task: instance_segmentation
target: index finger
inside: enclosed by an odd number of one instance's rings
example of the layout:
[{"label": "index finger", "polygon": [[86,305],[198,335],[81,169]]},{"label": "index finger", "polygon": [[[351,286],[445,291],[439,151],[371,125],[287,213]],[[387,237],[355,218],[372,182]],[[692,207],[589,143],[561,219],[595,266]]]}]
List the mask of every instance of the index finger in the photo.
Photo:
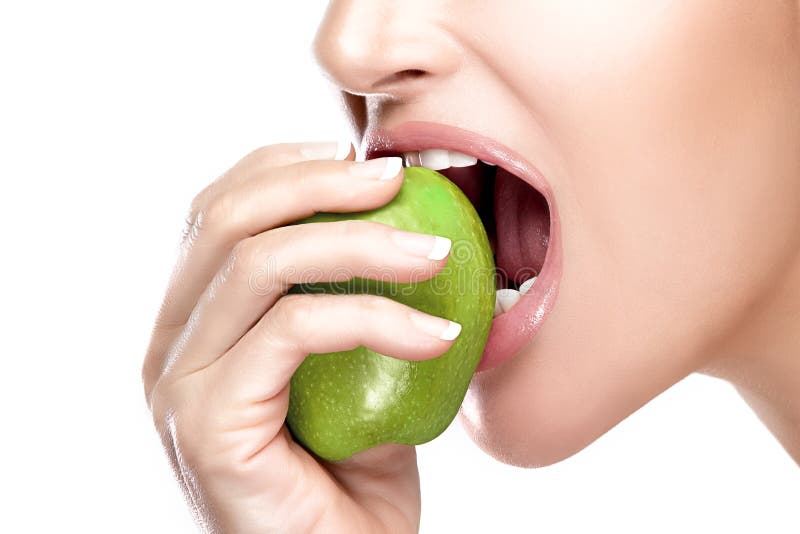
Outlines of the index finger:
[{"label": "index finger", "polygon": [[326,160],[353,161],[355,157],[355,152],[350,142],[346,141],[332,142],[282,143],[264,146],[254,150],[245,156],[230,169],[199,193],[193,202],[191,218],[195,211],[210,199],[222,192],[229,190],[235,186],[260,175],[268,168],[287,166],[306,161],[319,160]]},{"label": "index finger", "polygon": [[166,293],[157,316],[142,371],[144,382],[151,382],[161,371],[162,355],[183,328],[197,299],[214,276],[233,243],[221,243],[231,236],[219,236],[218,240],[205,241],[198,246],[192,235],[199,227],[196,217],[212,199],[233,189],[239,188],[246,182],[256,180],[273,168],[317,160],[330,160],[351,161],[355,160],[355,152],[350,142],[334,142],[288,143],[265,146],[251,152],[224,174],[201,192],[193,201],[187,221],[187,227]]}]

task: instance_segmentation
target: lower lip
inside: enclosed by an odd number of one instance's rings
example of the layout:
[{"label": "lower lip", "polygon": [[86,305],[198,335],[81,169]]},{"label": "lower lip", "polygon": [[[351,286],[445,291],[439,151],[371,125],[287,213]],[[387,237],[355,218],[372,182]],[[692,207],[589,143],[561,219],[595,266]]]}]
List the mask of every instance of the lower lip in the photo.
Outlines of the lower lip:
[{"label": "lower lip", "polygon": [[560,229],[554,204],[550,201],[550,233],[547,251],[544,263],[536,281],[511,310],[494,318],[485,349],[476,372],[481,372],[494,368],[511,359],[535,336],[553,306],[556,299],[562,272],[562,251],[560,237]]},{"label": "lower lip", "polygon": [[550,229],[548,246],[544,263],[535,283],[511,310],[494,318],[485,350],[476,372],[482,372],[494,368],[511,359],[529,342],[541,327],[554,304],[562,274],[561,230],[557,210],[550,187],[538,170],[518,154],[495,141],[470,131],[451,126],[425,122],[406,122],[388,131],[375,130],[367,133],[369,150],[366,157],[376,157],[383,153],[400,153],[410,150],[422,150],[432,148],[444,149],[468,153],[486,162],[501,166],[536,189],[547,199],[550,215]]}]

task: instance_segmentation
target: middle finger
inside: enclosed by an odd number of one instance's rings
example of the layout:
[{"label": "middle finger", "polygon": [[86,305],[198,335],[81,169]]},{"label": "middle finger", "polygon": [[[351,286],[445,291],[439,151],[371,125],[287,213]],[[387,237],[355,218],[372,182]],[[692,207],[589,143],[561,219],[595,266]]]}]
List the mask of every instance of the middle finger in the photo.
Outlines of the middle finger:
[{"label": "middle finger", "polygon": [[283,227],[244,240],[237,245],[223,268],[219,271],[200,298],[174,351],[169,356],[168,368],[183,375],[207,366],[237,342],[249,329],[293,284],[328,281],[344,282],[355,277],[376,279],[398,283],[422,281],[431,277],[444,267],[451,244],[448,238],[403,231],[383,224],[366,221],[340,221]]}]

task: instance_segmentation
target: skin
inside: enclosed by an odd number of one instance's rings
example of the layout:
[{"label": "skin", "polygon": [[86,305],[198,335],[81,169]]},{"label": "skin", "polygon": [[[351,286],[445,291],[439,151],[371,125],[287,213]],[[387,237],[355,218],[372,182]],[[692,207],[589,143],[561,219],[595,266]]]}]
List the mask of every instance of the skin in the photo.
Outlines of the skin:
[{"label": "skin", "polygon": [[[686,375],[699,371],[730,380],[796,461],[800,461],[800,117],[800,8],[797,1],[706,0],[702,2],[542,0],[531,2],[333,0],[318,31],[314,49],[321,68],[340,87],[357,137],[375,125],[386,128],[411,120],[443,122],[485,134],[516,150],[539,168],[552,187],[562,227],[564,273],[556,304],[539,333],[513,360],[474,378],[460,417],[477,444],[494,457],[515,465],[542,466],[568,458]],[[302,161],[296,145],[257,150],[195,199],[194,220],[156,326],[143,373],[154,417],[193,510],[210,531],[416,531],[420,501],[413,448],[384,446],[337,465],[318,463],[290,440],[282,428],[289,372],[307,352],[331,352],[346,344],[373,344],[396,356],[409,357],[409,342],[426,358],[445,352],[447,343],[417,331],[398,306],[337,298],[251,296],[244,283],[267,250],[290,266],[319,264],[318,243],[333,243],[324,260],[354,267],[370,262],[408,270],[422,260],[363,245],[384,228],[316,228],[298,236],[277,227],[322,208],[351,211],[388,202],[401,181],[344,180],[342,168],[360,163]],[[364,327],[339,335],[329,319],[344,312]]]}]

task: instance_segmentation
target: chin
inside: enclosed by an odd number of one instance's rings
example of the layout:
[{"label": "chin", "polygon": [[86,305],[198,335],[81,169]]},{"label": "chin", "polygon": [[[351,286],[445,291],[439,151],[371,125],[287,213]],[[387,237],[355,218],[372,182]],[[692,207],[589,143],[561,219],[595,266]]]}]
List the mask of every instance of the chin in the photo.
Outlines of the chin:
[{"label": "chin", "polygon": [[475,374],[459,413],[459,420],[473,442],[485,452],[500,462],[519,467],[531,468],[548,466],[560,462],[579,452],[625,417],[625,413],[617,403],[592,402],[587,396],[577,393],[567,377],[559,379],[549,372],[550,365],[563,359],[552,342],[557,336],[550,338],[544,330],[538,343],[533,343],[519,351],[514,358],[500,366]]},{"label": "chin", "polygon": [[568,458],[586,447],[594,438],[580,419],[581,413],[566,417],[562,406],[556,406],[558,401],[535,393],[525,379],[524,359],[532,355],[523,353],[507,364],[475,375],[459,414],[461,424],[475,444],[485,452],[500,462],[518,467],[533,468],[551,465]]}]

